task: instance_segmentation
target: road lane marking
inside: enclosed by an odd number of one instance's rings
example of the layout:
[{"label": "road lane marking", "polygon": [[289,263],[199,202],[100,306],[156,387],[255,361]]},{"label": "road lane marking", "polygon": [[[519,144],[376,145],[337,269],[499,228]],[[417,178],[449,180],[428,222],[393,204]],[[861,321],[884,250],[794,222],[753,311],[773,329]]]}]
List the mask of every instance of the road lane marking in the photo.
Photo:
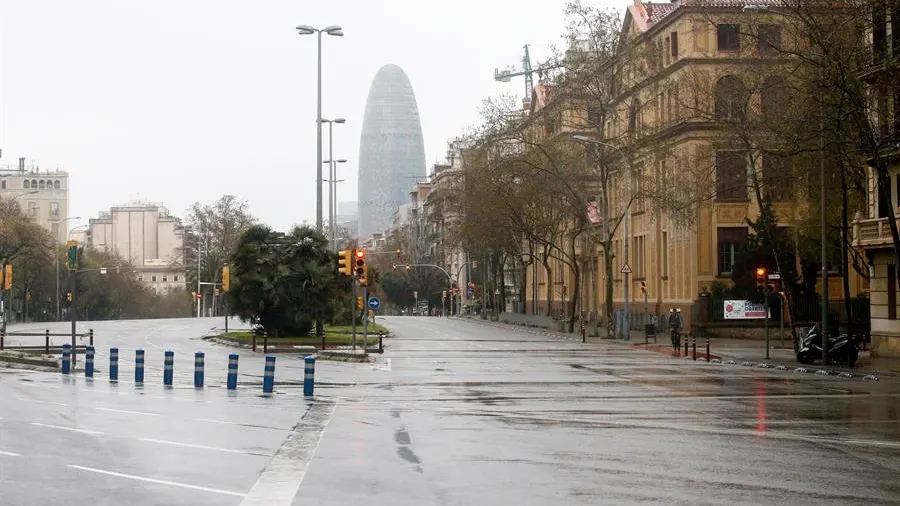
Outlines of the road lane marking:
[{"label": "road lane marking", "polygon": [[69,464],[67,467],[74,469],[101,474],[151,483],[166,485],[207,492],[238,497],[245,497],[245,494],[232,491],[182,483],[139,476],[94,468]]},{"label": "road lane marking", "polygon": [[237,422],[201,418],[197,421],[212,423],[228,425],[240,426],[244,427],[265,429],[274,430],[287,430],[287,427],[279,427],[249,423]]},{"label": "road lane marking", "polygon": [[120,413],[141,415],[150,416],[159,416],[158,413],[145,412],[139,411],[125,410],[112,408],[96,407],[95,409],[103,411]]},{"label": "road lane marking", "polygon": [[163,444],[182,447],[207,450],[249,455],[267,456],[268,458],[271,454],[241,450],[224,448],[195,444],[149,438],[139,438],[140,441],[152,443]]},{"label": "road lane marking", "polygon": [[49,401],[45,401],[31,398],[17,397],[19,401],[39,403],[40,404],[45,404],[63,406],[69,407],[69,404],[59,402]]},{"label": "road lane marking", "polygon": [[102,435],[104,432],[75,428],[42,423],[38,422],[31,422],[31,425],[40,427],[51,428],[93,435]]},{"label": "road lane marking", "polygon": [[884,446],[891,447],[895,447],[900,448],[900,442],[894,442],[871,440],[843,440],[844,443],[860,445]]},{"label": "road lane marking", "polygon": [[317,450],[326,429],[335,411],[336,402],[316,402],[294,427],[291,433],[261,474],[239,506],[290,506],[302,483],[309,465]]},{"label": "road lane marking", "polygon": [[0,455],[11,457],[20,457],[21,455],[16,453],[4,451],[0,450]]}]

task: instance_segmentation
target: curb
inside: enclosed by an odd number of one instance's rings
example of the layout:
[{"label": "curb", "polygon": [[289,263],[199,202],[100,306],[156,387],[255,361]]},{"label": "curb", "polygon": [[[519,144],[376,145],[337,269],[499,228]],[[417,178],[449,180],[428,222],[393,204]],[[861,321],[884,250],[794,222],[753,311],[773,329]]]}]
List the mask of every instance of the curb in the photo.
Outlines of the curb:
[{"label": "curb", "polygon": [[46,368],[59,371],[60,367],[60,359],[51,356],[30,354],[12,351],[2,351],[0,354],[0,362],[12,365],[22,365]]}]

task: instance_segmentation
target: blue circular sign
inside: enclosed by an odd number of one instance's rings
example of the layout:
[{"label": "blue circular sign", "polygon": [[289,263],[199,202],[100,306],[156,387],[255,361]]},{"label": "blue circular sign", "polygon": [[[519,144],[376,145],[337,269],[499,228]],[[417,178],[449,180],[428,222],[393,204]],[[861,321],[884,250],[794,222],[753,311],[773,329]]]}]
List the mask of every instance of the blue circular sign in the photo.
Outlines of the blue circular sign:
[{"label": "blue circular sign", "polygon": [[373,310],[376,310],[380,308],[380,301],[378,297],[373,296],[368,299],[368,307]]}]

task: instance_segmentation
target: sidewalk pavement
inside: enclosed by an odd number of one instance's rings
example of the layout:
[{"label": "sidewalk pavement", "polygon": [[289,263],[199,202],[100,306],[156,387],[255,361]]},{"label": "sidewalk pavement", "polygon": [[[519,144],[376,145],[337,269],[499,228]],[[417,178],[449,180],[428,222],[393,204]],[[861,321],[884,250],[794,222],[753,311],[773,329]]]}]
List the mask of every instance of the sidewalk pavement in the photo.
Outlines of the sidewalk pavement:
[{"label": "sidewalk pavement", "polygon": [[[783,366],[792,369],[800,367],[808,369],[825,369],[835,374],[851,374],[855,376],[871,376],[900,380],[900,359],[871,359],[869,351],[861,351],[856,367],[850,368],[845,365],[829,365],[823,368],[821,364],[808,366],[797,363],[790,335],[786,333],[783,348],[777,334],[770,338],[769,358],[766,359],[765,340],[710,337],[710,359],[718,359],[724,362],[731,361],[738,363],[748,362],[767,364],[773,367]],[[588,336],[587,343],[595,343],[602,341],[620,343],[632,349],[637,349],[672,355],[673,351],[668,333],[659,333],[655,344],[651,338],[648,344],[643,330],[630,330],[630,341],[603,339]],[[463,316],[471,320],[499,326],[509,327],[536,333],[581,341],[577,325],[575,333],[566,333],[548,329],[527,327]],[[698,360],[706,359],[706,338],[698,338],[696,343]],[[684,356],[684,344],[686,337],[683,337],[679,356]],[[688,355],[692,357],[693,349],[689,340]]]}]

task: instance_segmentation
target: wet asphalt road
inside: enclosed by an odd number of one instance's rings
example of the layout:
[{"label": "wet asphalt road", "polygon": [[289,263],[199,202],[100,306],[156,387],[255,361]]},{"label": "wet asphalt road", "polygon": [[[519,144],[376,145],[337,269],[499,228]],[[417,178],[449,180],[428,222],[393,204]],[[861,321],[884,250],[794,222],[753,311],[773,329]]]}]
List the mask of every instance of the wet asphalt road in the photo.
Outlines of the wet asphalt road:
[{"label": "wet asphalt road", "polygon": [[[387,353],[369,364],[317,362],[317,400],[305,403],[295,382],[302,378],[302,361],[285,355],[278,356],[276,396],[260,397],[262,359],[241,351],[241,388],[230,396],[222,386],[228,349],[195,339],[220,320],[187,320],[96,323],[98,348],[103,350],[111,333],[122,350],[121,384],[53,374],[0,370],[0,482],[3,504],[54,504],[63,496],[75,504],[373,505],[570,504],[899,504],[900,496],[900,383],[874,382],[684,361],[611,343],[589,345],[466,320],[406,317],[385,320],[397,335],[388,341]],[[136,345],[148,350],[146,385],[138,390],[130,381],[130,358]],[[194,391],[189,372],[194,350],[206,351],[209,389]],[[176,350],[176,389],[162,388],[162,348]]]}]

